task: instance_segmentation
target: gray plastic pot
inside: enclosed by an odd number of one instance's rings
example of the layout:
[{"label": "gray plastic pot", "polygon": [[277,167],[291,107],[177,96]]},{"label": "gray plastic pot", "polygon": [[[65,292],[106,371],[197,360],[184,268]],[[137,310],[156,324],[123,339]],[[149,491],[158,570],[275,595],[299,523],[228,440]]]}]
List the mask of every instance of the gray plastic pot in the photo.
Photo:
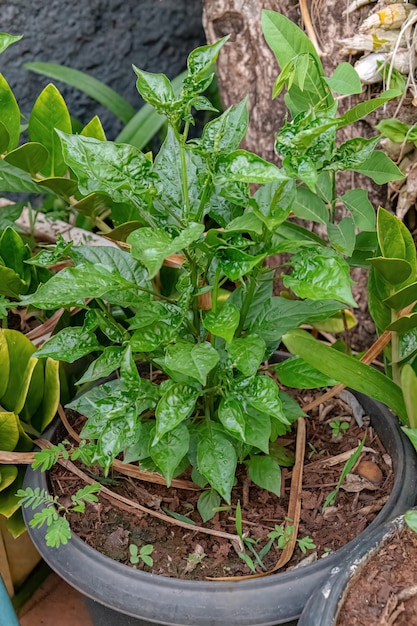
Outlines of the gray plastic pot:
[{"label": "gray plastic pot", "polygon": [[350,584],[355,575],[359,574],[369,558],[395,534],[405,526],[404,515],[398,517],[377,528],[368,536],[362,537],[347,558],[332,569],[328,578],[322,587],[316,590],[307,602],[297,626],[334,626],[338,617],[339,612]]},{"label": "gray plastic pot", "polygon": [[[414,504],[417,482],[417,464],[413,448],[401,430],[396,419],[385,407],[361,394],[355,394],[363,406],[386,449],[392,458],[395,475],[394,485],[389,500],[369,527],[356,538],[332,554],[304,567],[262,578],[237,582],[191,581],[168,578],[136,570],[114,561],[91,548],[77,537],[73,537],[68,544],[57,549],[49,548],[45,545],[44,530],[31,528],[27,525],[34,512],[24,509],[24,517],[32,540],[46,562],[67,582],[96,603],[99,613],[93,622],[98,626],[147,626],[151,624],[171,626],[271,626],[290,623],[299,617],[308,599],[326,580],[333,569],[339,567],[359,542],[372,535],[374,529],[403,512]],[[47,478],[41,471],[29,468],[26,474],[24,487],[47,488]]]}]

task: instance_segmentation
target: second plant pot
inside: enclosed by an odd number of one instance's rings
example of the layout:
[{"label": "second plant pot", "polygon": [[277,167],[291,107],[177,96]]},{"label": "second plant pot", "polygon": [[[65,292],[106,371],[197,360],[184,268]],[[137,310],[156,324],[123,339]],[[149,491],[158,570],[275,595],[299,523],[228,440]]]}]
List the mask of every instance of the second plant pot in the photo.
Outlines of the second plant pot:
[{"label": "second plant pot", "polygon": [[[289,623],[299,617],[308,599],[326,580],[334,568],[339,568],[359,543],[371,536],[375,529],[401,513],[414,504],[417,481],[417,465],[414,450],[401,430],[395,417],[382,405],[360,394],[356,394],[368,415],[383,444],[392,459],[395,476],[393,488],[388,501],[373,522],[358,537],[327,557],[306,566],[266,577],[236,582],[190,581],[164,577],[137,570],[114,561],[93,549],[75,536],[66,544],[55,550],[46,546],[43,529],[28,527],[34,511],[23,510],[29,532],[40,553],[53,570],[85,596],[98,604],[99,614],[94,624],[101,625],[146,626],[152,624],[175,626],[270,626]],[[24,487],[47,489],[47,476],[39,470],[28,468]]]}]

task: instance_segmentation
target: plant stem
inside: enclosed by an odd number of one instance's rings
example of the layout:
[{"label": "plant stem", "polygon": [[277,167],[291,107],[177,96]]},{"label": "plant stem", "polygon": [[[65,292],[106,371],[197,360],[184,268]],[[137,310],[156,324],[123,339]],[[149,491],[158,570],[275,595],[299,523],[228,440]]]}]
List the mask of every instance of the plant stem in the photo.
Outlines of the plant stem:
[{"label": "plant stem", "polygon": [[184,217],[187,221],[189,217],[190,208],[190,204],[188,190],[188,183],[185,144],[187,139],[190,123],[185,121],[184,131],[182,135],[177,136],[179,141],[180,149],[181,177],[182,181],[182,191],[184,211]]}]

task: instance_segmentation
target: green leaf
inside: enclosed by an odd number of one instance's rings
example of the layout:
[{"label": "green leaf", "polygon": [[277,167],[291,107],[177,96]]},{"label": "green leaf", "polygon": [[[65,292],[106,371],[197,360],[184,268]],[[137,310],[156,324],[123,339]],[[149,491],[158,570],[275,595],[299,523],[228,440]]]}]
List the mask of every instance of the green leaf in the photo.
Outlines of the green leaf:
[{"label": "green leaf", "polygon": [[279,395],[279,389],[277,384],[271,377],[264,375],[257,375],[252,380],[248,386],[244,389],[243,396],[246,402],[252,405],[257,410],[272,416],[285,424],[290,425],[282,410],[282,404]]},{"label": "green leaf", "polygon": [[[245,432],[246,443],[257,448],[266,454],[268,454],[269,448],[269,443],[272,431],[271,424],[271,418],[265,413],[257,410],[250,406],[246,406],[245,409],[245,419],[246,423]],[[280,434],[284,434],[288,430],[285,427]],[[274,425],[279,423],[274,421]]]},{"label": "green leaf", "polygon": [[48,151],[42,144],[33,142],[28,142],[5,155],[4,159],[13,166],[22,169],[27,172],[32,176],[35,177],[42,168],[48,159]]},{"label": "green leaf", "polygon": [[391,159],[383,152],[375,150],[369,158],[359,166],[352,167],[353,170],[369,177],[376,183],[380,185],[385,184],[391,181],[404,179],[404,175]]},{"label": "green leaf", "polygon": [[290,352],[298,355],[311,365],[327,376],[335,376],[340,382],[372,397],[388,405],[398,416],[403,423],[407,424],[407,415],[402,395],[401,390],[393,381],[377,370],[360,362],[356,359],[326,346],[313,338],[305,331],[298,329],[289,332],[283,337],[283,341]]},{"label": "green leaf", "polygon": [[7,33],[0,33],[0,53],[4,52],[10,45],[22,39],[23,36],[21,35],[14,36]]},{"label": "green leaf", "polygon": [[[396,90],[389,90],[382,93],[380,96],[360,103],[348,111],[342,116],[338,118],[338,127],[341,128],[349,125],[365,117],[382,105],[394,98],[403,95]],[[392,163],[388,157],[387,160]]]},{"label": "green leaf", "polygon": [[188,452],[190,442],[190,438],[188,429],[183,423],[160,437],[157,443],[151,446],[150,451],[150,455],[152,459],[156,464],[164,476],[168,487],[170,486],[173,477],[176,469],[184,457]]},{"label": "green leaf", "polygon": [[12,451],[15,449],[19,439],[19,431],[18,424],[19,418],[15,413],[2,411],[0,414],[0,435],[1,449],[7,451]]},{"label": "green leaf", "polygon": [[412,274],[412,268],[409,262],[398,258],[374,257],[369,260],[370,264],[381,274],[386,281],[392,285],[403,284]]},{"label": "green leaf", "polygon": [[9,136],[7,151],[13,150],[18,144],[20,133],[20,111],[13,93],[4,76],[0,73],[0,121],[4,126]]},{"label": "green leaf", "polygon": [[106,136],[102,125],[100,120],[98,116],[94,116],[83,128],[80,134],[83,136],[90,137],[103,141],[106,141]]},{"label": "green leaf", "polygon": [[404,518],[407,525],[415,532],[417,532],[417,511],[415,510],[409,510],[404,514]]},{"label": "green leaf", "polygon": [[306,389],[312,389],[336,385],[337,381],[333,377],[329,377],[323,374],[318,370],[307,363],[301,357],[293,357],[286,360],[276,366],[275,370],[281,384],[287,387]]},{"label": "green leaf", "polygon": [[410,264],[414,279],[417,269],[417,257],[415,245],[412,236],[410,232],[401,220],[381,207],[379,207],[377,217],[377,228],[378,240],[381,250],[383,256],[399,259],[406,261]]},{"label": "green leaf", "polygon": [[230,34],[212,44],[201,46],[193,50],[189,55],[187,61],[187,66],[189,73],[194,79],[199,80],[205,77],[208,71],[210,71],[218,56],[219,52],[230,36]]},{"label": "green leaf", "polygon": [[281,180],[285,177],[282,171],[275,165],[266,161],[255,154],[244,150],[237,150],[233,152],[218,158],[215,179],[216,184],[222,185],[228,181],[234,181],[246,183],[257,183],[261,184]]},{"label": "green leaf", "polygon": [[102,348],[93,332],[87,331],[81,327],[69,327],[63,329],[44,343],[40,349],[35,353],[37,357],[50,357],[54,359],[71,363],[80,358],[95,351],[101,351]]},{"label": "green leaf", "polygon": [[[156,135],[166,121],[165,117],[157,113],[151,105],[147,103],[138,110],[135,114],[128,122],[116,138],[117,143],[124,143],[132,145],[142,151],[147,146],[152,138]],[[187,73],[183,72],[172,80],[172,85],[176,94],[178,94],[182,85],[184,79]]]},{"label": "green leaf", "polygon": [[192,415],[199,393],[197,389],[189,385],[182,383],[177,383],[170,381],[157,405],[155,414],[156,418],[156,431],[152,446],[155,446],[162,437],[167,433],[176,428],[179,424]]},{"label": "green leaf", "polygon": [[374,209],[368,198],[368,191],[361,189],[353,189],[346,192],[340,199],[351,213],[355,226],[362,231],[371,231],[375,230],[376,219]]},{"label": "green leaf", "polygon": [[0,492],[7,488],[14,482],[18,474],[18,468],[13,465],[2,465],[0,469]]},{"label": "green leaf", "polygon": [[8,347],[9,365],[9,373],[7,390],[3,395],[0,403],[5,410],[9,411],[13,411],[18,414],[22,409],[24,405],[33,373],[38,361],[36,358],[31,358],[36,347],[27,338],[27,337],[18,331],[5,329],[3,332],[7,342]]},{"label": "green leaf", "polygon": [[178,342],[167,347],[165,359],[165,365],[169,370],[189,376],[195,379],[203,385],[207,383],[207,376],[211,370],[215,367],[219,360],[219,354],[210,343],[206,342],[198,344],[194,344],[183,342]]},{"label": "green leaf", "polygon": [[417,281],[401,289],[394,294],[388,298],[383,301],[389,307],[398,310],[400,310],[411,304],[417,300]]},{"label": "green leaf", "polygon": [[168,256],[188,247],[198,239],[204,231],[204,225],[192,222],[176,237],[171,237],[166,231],[156,228],[141,228],[133,232],[128,236],[127,241],[131,246],[131,252],[132,256],[144,264],[150,274],[150,278],[153,278],[162,266],[163,262]]},{"label": "green leaf", "polygon": [[396,143],[402,143],[406,140],[408,133],[410,129],[409,125],[396,119],[383,119],[376,125],[376,129],[384,136]]},{"label": "green leaf", "polygon": [[399,318],[394,322],[388,325],[386,329],[400,333],[406,333],[412,330],[417,327],[417,313],[411,313],[413,314],[404,315]]},{"label": "green leaf", "polygon": [[235,449],[231,442],[227,439],[223,433],[212,426],[212,428],[202,435],[199,441],[197,449],[198,470],[208,480],[210,484],[228,504],[230,504],[231,492],[234,482],[237,459]]},{"label": "green leaf", "polygon": [[70,526],[68,520],[64,517],[58,517],[58,518],[52,522],[47,531],[45,535],[46,544],[48,547],[57,548],[61,545],[66,545],[71,537],[71,531]]},{"label": "green leaf", "polygon": [[205,125],[203,131],[201,139],[198,143],[198,151],[209,154],[212,158],[216,158],[219,154],[226,154],[237,149],[244,138],[246,134],[248,123],[247,97],[238,104],[227,109],[224,113]]},{"label": "green leaf", "polygon": [[281,468],[274,458],[267,456],[256,455],[251,457],[246,463],[248,467],[249,475],[250,479],[259,487],[267,490],[273,493],[279,498],[281,494]]},{"label": "green leaf", "polygon": [[256,191],[253,199],[256,203],[258,217],[265,223],[269,230],[274,230],[285,221],[293,208],[296,201],[296,188],[294,180],[285,177],[283,180],[276,181],[266,184]]},{"label": "green leaf", "polygon": [[221,502],[219,494],[213,489],[209,489],[202,492],[199,497],[197,504],[197,508],[202,519],[204,523],[211,519],[216,513],[215,509],[220,506],[220,502]]},{"label": "green leaf", "polygon": [[144,100],[153,106],[159,112],[163,111],[167,105],[172,104],[175,99],[174,91],[171,83],[165,74],[160,74],[150,73],[140,69],[133,65],[133,69],[137,76],[136,88]]},{"label": "green leaf", "polygon": [[304,323],[312,323],[326,319],[345,307],[342,304],[333,300],[318,300],[317,302],[307,299],[303,301],[297,300],[292,300],[277,296],[271,298],[265,302],[258,312],[250,326],[250,330],[263,338],[266,343],[273,342],[278,342],[286,332]]},{"label": "green leaf", "polygon": [[233,361],[233,366],[247,376],[252,376],[256,373],[260,364],[263,360],[265,355],[266,347],[265,341],[259,336],[255,334],[249,334],[242,338],[234,339],[231,344],[226,348]]},{"label": "green leaf", "polygon": [[362,91],[362,86],[361,81],[357,72],[350,63],[344,62],[338,65],[335,70],[332,77],[324,79],[334,92],[343,95],[349,95],[360,94]]},{"label": "green leaf", "polygon": [[298,187],[297,190],[296,200],[293,205],[292,209],[295,215],[300,218],[323,224],[327,224],[329,219],[329,212],[324,202],[314,193],[310,189],[303,187]]},{"label": "green leaf", "polygon": [[245,419],[240,402],[237,398],[232,395],[226,395],[221,400],[218,411],[218,417],[224,428],[239,439],[245,442]]},{"label": "green leaf", "polygon": [[310,298],[315,300],[324,299],[337,299],[348,304],[353,307],[358,307],[352,295],[350,286],[352,282],[350,278],[349,266],[336,252],[328,248],[316,246],[302,249],[291,257],[290,263],[293,267],[291,274],[283,276],[283,282],[286,287],[292,289],[299,298]]},{"label": "green leaf", "polygon": [[55,86],[50,84],[41,92],[34,105],[29,120],[28,134],[31,141],[41,143],[48,151],[48,159],[42,167],[41,172],[46,176],[64,176],[67,171],[67,167],[64,161],[62,152],[61,143],[56,133],[57,130],[72,133],[72,126],[70,116],[63,97]]},{"label": "green leaf", "polygon": [[405,364],[401,371],[401,386],[403,394],[409,422],[412,428],[417,428],[417,376],[410,364]]},{"label": "green leaf", "polygon": [[124,349],[119,346],[107,346],[96,360],[92,362],[84,373],[82,377],[78,380],[76,384],[79,385],[106,377],[120,367]]},{"label": "green leaf", "polygon": [[21,169],[12,165],[3,159],[0,162],[0,191],[38,194],[42,191],[38,184],[33,181],[30,175]]},{"label": "green leaf", "polygon": [[135,109],[131,106],[129,102],[108,86],[87,73],[55,63],[37,62],[24,63],[25,68],[34,72],[62,82],[78,89],[86,94],[108,109],[125,124],[130,120],[135,113]]},{"label": "green leaf", "polygon": [[265,258],[266,253],[260,254],[256,256],[252,256],[240,250],[233,248],[228,248],[219,255],[219,266],[226,277],[233,281],[236,281],[249,272]]},{"label": "green leaf", "polygon": [[211,333],[216,336],[222,337],[228,343],[232,342],[235,332],[238,327],[240,319],[240,313],[238,308],[232,303],[227,302],[216,312],[208,311],[203,321],[204,327]]},{"label": "green leaf", "polygon": [[134,195],[140,195],[147,191],[152,185],[151,170],[152,165],[145,155],[136,148],[126,144],[118,144],[107,141],[101,141],[93,138],[73,135],[57,131],[60,140],[65,161],[74,172],[78,179],[80,192],[85,195],[96,191],[106,193],[116,202],[129,202]]},{"label": "green leaf", "polygon": [[325,170],[336,171],[342,171],[350,169],[356,169],[371,158],[374,152],[374,149],[379,140],[379,136],[367,139],[362,137],[350,139],[339,146],[334,152],[330,161],[325,166]]},{"label": "green leaf", "polygon": [[338,224],[330,223],[327,224],[327,233],[331,244],[337,251],[347,256],[351,256],[355,248],[356,236],[355,231],[355,227],[353,219],[345,216]]}]

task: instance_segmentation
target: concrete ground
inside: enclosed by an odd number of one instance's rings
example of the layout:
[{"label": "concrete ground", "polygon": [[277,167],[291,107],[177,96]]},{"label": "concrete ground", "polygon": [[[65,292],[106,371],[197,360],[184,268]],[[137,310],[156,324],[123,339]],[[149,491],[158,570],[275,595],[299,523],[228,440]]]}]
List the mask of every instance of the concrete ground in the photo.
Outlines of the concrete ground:
[{"label": "concrete ground", "polygon": [[74,589],[68,585],[55,574],[52,572],[18,613],[18,618],[21,626],[92,626],[92,622],[86,609],[81,595]]}]

